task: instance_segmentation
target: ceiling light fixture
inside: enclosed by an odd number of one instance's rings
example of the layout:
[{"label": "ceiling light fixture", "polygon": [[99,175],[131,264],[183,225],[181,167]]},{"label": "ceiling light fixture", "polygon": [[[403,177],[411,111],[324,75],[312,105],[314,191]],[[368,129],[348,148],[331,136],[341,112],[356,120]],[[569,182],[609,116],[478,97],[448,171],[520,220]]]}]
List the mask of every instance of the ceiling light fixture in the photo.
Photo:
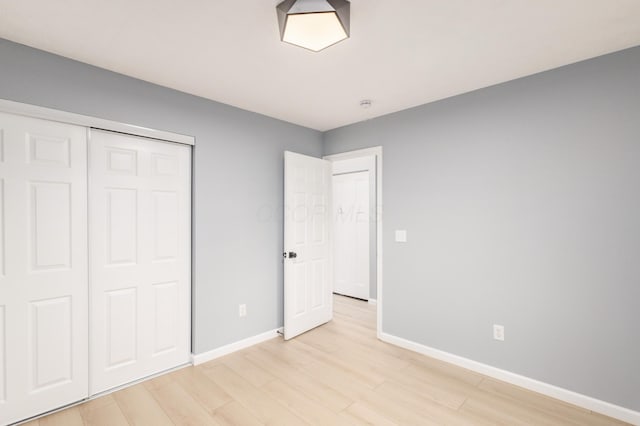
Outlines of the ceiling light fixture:
[{"label": "ceiling light fixture", "polygon": [[279,24],[281,41],[299,46],[316,52],[320,51],[349,37],[350,33],[350,2],[346,0],[285,0],[276,6]]}]

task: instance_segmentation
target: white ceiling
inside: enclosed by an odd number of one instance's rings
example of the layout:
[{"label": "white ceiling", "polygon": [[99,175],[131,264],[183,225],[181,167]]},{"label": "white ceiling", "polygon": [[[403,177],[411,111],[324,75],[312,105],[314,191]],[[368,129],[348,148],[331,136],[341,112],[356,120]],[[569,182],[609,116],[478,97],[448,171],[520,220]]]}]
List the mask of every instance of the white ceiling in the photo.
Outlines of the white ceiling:
[{"label": "white ceiling", "polygon": [[[315,53],[280,42],[275,9],[278,0],[0,0],[0,37],[172,88],[294,123],[323,131],[451,96],[640,44],[640,0],[352,0],[351,38],[321,52]],[[361,99],[371,99],[374,105],[369,109],[359,108]]]}]

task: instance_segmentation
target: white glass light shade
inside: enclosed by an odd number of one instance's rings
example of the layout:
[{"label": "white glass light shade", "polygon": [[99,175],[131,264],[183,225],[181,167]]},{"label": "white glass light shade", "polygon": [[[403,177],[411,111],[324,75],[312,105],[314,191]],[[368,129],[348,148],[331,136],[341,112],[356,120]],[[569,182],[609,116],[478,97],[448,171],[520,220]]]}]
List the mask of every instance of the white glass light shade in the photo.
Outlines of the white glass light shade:
[{"label": "white glass light shade", "polygon": [[323,12],[319,13],[311,13],[288,15],[286,25],[283,37],[283,41],[315,51],[319,51],[347,38],[348,36],[344,28],[340,22],[335,12]]},{"label": "white glass light shade", "polygon": [[276,7],[282,41],[317,52],[326,48],[349,37],[350,2],[346,0],[285,0]]}]

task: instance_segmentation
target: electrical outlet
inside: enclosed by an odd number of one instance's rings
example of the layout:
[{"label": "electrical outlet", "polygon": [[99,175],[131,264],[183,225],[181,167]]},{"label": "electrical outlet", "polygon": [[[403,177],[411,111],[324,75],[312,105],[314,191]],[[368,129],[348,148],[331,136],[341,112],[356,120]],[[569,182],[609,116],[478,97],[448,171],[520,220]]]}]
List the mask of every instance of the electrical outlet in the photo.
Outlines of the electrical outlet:
[{"label": "electrical outlet", "polygon": [[240,303],[238,313],[239,311],[239,317],[244,317],[247,315],[247,311],[246,304],[241,304]]},{"label": "electrical outlet", "polygon": [[495,325],[494,323],[493,328],[493,338],[496,340],[503,341],[505,340],[504,331],[504,326],[500,325]]}]

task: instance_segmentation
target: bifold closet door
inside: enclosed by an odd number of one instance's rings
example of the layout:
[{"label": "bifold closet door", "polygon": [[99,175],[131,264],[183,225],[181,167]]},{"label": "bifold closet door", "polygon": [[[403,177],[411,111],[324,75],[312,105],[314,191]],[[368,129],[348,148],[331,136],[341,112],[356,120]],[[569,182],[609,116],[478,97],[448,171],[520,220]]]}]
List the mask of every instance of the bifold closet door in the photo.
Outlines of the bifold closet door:
[{"label": "bifold closet door", "polygon": [[90,300],[90,394],[95,394],[189,362],[190,350],[191,147],[187,146],[91,129],[89,146]]},{"label": "bifold closet door", "polygon": [[86,142],[87,128],[0,113],[0,424],[12,423],[85,398],[88,394],[87,338],[88,306],[87,245],[87,177]]}]

